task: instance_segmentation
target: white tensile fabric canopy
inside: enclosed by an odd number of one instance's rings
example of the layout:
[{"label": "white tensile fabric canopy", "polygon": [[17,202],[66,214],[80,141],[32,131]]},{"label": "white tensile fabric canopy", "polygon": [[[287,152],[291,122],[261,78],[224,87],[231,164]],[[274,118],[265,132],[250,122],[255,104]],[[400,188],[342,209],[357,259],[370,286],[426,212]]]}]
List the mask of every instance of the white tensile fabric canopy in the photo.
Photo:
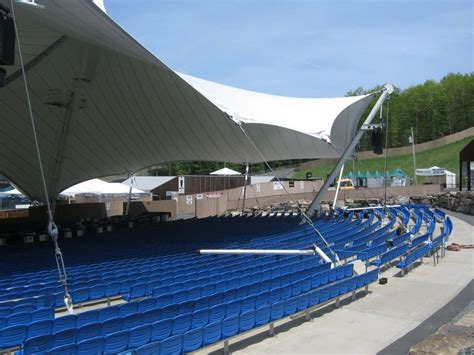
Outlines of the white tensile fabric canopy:
[{"label": "white tensile fabric canopy", "polygon": [[[337,158],[356,131],[361,114],[372,99],[373,95],[335,99],[296,99],[259,94],[227,87],[220,96],[212,88],[215,84],[188,77],[189,84],[139,44],[90,0],[41,0],[44,9],[19,4],[15,6],[33,110],[48,190],[52,198],[68,187],[91,178],[135,172],[142,168],[162,162],[195,160],[252,163],[262,160],[233,119],[242,121],[245,129],[267,160]],[[33,199],[45,200],[40,176],[19,62],[18,52],[13,66],[6,66],[7,73],[6,86],[0,89],[0,143],[0,171]],[[10,1],[0,0],[2,4],[9,6]]]},{"label": "white tensile fabric canopy", "polygon": [[225,167],[223,168],[210,173],[210,175],[224,175],[231,176],[238,175],[242,175],[241,173],[232,169]]},{"label": "white tensile fabric canopy", "polygon": [[[61,195],[68,196],[73,196],[83,194],[108,195],[122,195],[129,194],[131,188],[121,183],[109,183],[100,179],[94,179],[88,180],[75,185],[67,189],[60,193]],[[142,194],[147,192],[134,188],[132,188],[132,194]]]}]

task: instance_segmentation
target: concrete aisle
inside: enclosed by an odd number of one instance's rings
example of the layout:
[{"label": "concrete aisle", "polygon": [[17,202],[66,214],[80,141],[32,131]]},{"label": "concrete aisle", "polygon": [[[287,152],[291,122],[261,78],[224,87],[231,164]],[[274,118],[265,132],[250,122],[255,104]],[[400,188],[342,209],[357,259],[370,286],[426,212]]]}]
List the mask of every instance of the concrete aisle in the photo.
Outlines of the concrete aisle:
[{"label": "concrete aisle", "polygon": [[[262,334],[231,345],[230,350],[236,354],[327,354],[331,353],[348,354],[374,354],[383,349],[416,327],[449,302],[465,288],[474,277],[474,249],[457,252],[447,252],[446,257],[435,267],[432,258],[425,258],[423,264],[415,268],[404,277],[400,277],[398,269],[392,268],[384,272],[383,277],[388,277],[388,283],[384,285],[375,284],[370,287],[370,294],[346,305],[339,309],[330,306],[328,310],[316,312],[316,316],[311,322],[295,321],[277,328],[277,335],[272,338]],[[474,244],[474,233],[472,225],[453,217],[454,231],[448,243]]]}]

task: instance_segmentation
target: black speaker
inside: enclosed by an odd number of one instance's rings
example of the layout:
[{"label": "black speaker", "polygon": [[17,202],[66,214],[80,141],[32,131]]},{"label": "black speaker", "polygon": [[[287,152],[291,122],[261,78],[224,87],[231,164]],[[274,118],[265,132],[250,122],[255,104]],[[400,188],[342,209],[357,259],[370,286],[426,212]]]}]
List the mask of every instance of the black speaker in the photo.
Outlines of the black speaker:
[{"label": "black speaker", "polygon": [[4,87],[6,82],[6,70],[2,68],[0,68],[0,87]]},{"label": "black speaker", "polygon": [[14,65],[15,49],[15,32],[13,19],[11,17],[2,15],[0,11],[0,65]]},{"label": "black speaker", "polygon": [[382,129],[380,128],[375,128],[372,132],[372,142],[373,152],[376,154],[383,154],[383,136]]}]

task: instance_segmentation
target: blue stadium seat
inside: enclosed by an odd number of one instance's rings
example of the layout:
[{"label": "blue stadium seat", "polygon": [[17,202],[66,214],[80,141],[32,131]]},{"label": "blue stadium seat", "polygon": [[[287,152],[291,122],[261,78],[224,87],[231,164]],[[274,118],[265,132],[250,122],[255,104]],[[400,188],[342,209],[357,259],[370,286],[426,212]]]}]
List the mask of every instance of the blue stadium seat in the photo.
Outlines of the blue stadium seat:
[{"label": "blue stadium seat", "polygon": [[179,290],[181,291],[177,291],[172,294],[172,302],[175,303],[179,303],[183,302],[187,300],[187,290]]},{"label": "blue stadium seat", "polygon": [[152,294],[154,298],[169,294],[169,287],[165,285],[163,285],[154,288]]},{"label": "blue stadium seat", "polygon": [[138,302],[138,311],[143,313],[147,311],[151,310],[155,308],[155,298],[147,298]]},{"label": "blue stadium seat", "polygon": [[326,285],[329,281],[329,271],[323,271],[320,275],[320,285]]},{"label": "blue stadium seat", "polygon": [[147,284],[145,283],[138,283],[140,284],[135,284],[130,287],[130,289],[129,293],[125,294],[123,297],[125,300],[130,301],[134,299],[144,297],[146,294],[147,288]]},{"label": "blue stadium seat", "polygon": [[51,347],[53,346],[53,340],[51,335],[41,335],[43,336],[38,336],[33,338],[27,339],[24,344],[22,351],[22,355],[35,354],[39,354],[43,353]]},{"label": "blue stadium seat", "polygon": [[215,285],[211,283],[207,284],[202,286],[201,295],[202,297],[207,296],[211,296],[215,291]]},{"label": "blue stadium seat", "polygon": [[204,309],[209,307],[209,296],[204,297],[200,298],[195,301],[195,306],[194,310],[196,311],[197,310]]},{"label": "blue stadium seat", "polygon": [[227,280],[224,280],[217,283],[216,282],[215,289],[215,293],[219,293],[224,292],[228,289],[228,284]]},{"label": "blue stadium seat", "polygon": [[98,337],[102,335],[102,324],[100,323],[92,323],[84,325],[79,328],[78,327],[77,340],[75,341],[79,342],[88,339]]},{"label": "blue stadium seat", "polygon": [[115,317],[102,322],[102,336],[105,336],[122,330],[123,324],[123,317]]},{"label": "blue stadium seat", "polygon": [[239,331],[246,331],[252,329],[255,325],[255,320],[256,314],[255,310],[251,310],[249,311],[244,312],[240,315],[239,326]]},{"label": "blue stadium seat", "polygon": [[53,322],[52,320],[43,320],[41,321],[33,322],[28,325],[28,329],[27,338],[29,338],[41,335],[52,334]]},{"label": "blue stadium seat", "polygon": [[172,318],[177,316],[178,312],[178,305],[176,304],[169,304],[168,306],[164,307],[161,311],[161,318]]},{"label": "blue stadium seat", "polygon": [[0,349],[5,349],[10,348],[21,345],[26,338],[28,329],[26,325],[18,325],[16,326],[8,327],[4,328],[0,328]]},{"label": "blue stadium seat", "polygon": [[90,289],[89,287],[86,287],[82,288],[75,289],[71,292],[72,294],[73,301],[75,304],[79,304],[88,301],[90,297]]},{"label": "blue stadium seat", "polygon": [[123,317],[123,321],[122,330],[128,330],[135,327],[142,325],[143,319],[143,314],[141,313],[133,313]]},{"label": "blue stadium seat", "polygon": [[223,302],[223,294],[221,293],[219,294],[214,294],[210,296],[209,297],[209,307],[212,307],[216,305],[224,303]]},{"label": "blue stadium seat", "polygon": [[96,337],[98,338],[94,338],[82,341],[83,342],[78,342],[78,355],[80,355],[101,354],[103,350],[104,344],[104,338],[100,337]]},{"label": "blue stadium seat", "polygon": [[236,335],[239,331],[240,317],[239,315],[235,315],[230,317],[225,318],[222,322],[222,338],[230,337]]},{"label": "blue stadium seat", "polygon": [[191,352],[197,350],[202,347],[203,341],[203,328],[196,328],[198,329],[193,329],[187,332],[183,335],[183,352],[186,353]]},{"label": "blue stadium seat", "polygon": [[269,293],[268,291],[264,291],[257,294],[256,298],[255,307],[256,308],[258,308],[268,304],[269,300]]},{"label": "blue stadium seat", "polygon": [[173,320],[172,334],[174,335],[178,334],[182,334],[190,329],[191,325],[192,318],[191,314],[186,314],[175,317]]},{"label": "blue stadium seat", "polygon": [[201,295],[201,291],[202,287],[201,286],[198,286],[191,288],[187,290],[186,300],[193,300],[199,298]]},{"label": "blue stadium seat", "polygon": [[7,320],[6,325],[9,327],[17,325],[21,325],[30,323],[31,321],[31,313],[29,312],[20,312],[18,313],[14,313],[7,317],[6,320]]},{"label": "blue stadium seat", "polygon": [[31,315],[31,322],[33,322],[43,320],[53,320],[55,316],[55,313],[53,308],[41,308],[43,309],[38,309],[32,312]]},{"label": "blue stadium seat", "polygon": [[314,306],[318,304],[319,304],[320,300],[320,290],[314,290],[310,292],[309,297],[308,305],[309,307]]},{"label": "blue stadium seat", "polygon": [[285,310],[285,301],[280,301],[273,304],[272,303],[271,314],[271,318],[273,321],[276,320],[283,318]]},{"label": "blue stadium seat", "polygon": [[191,328],[197,328],[205,326],[208,323],[209,319],[209,309],[202,309],[195,311],[192,314]]},{"label": "blue stadium seat", "polygon": [[22,312],[32,312],[36,309],[35,305],[29,303],[27,304],[22,304],[15,306],[11,309],[11,314],[14,314]]},{"label": "blue stadium seat", "polygon": [[186,301],[179,304],[178,303],[178,308],[177,315],[179,315],[191,313],[193,312],[195,306],[195,302],[193,301]]},{"label": "blue stadium seat", "polygon": [[291,285],[287,285],[280,288],[281,292],[280,299],[282,300],[286,300],[290,298],[292,294],[292,285],[290,284]]},{"label": "blue stadium seat", "polygon": [[270,322],[271,316],[271,305],[267,305],[257,308],[256,312],[255,321],[255,325],[258,326],[265,324]]},{"label": "blue stadium seat", "polygon": [[99,284],[90,287],[90,299],[93,300],[104,298],[106,293],[106,286],[103,284]]},{"label": "blue stadium seat", "polygon": [[160,342],[153,342],[142,346],[135,350],[135,355],[153,355],[160,354],[161,346],[160,348],[161,344]]},{"label": "blue stadium seat", "polygon": [[162,341],[160,347],[160,355],[170,355],[181,354],[182,352],[183,340],[183,336],[181,335],[175,335],[173,336],[168,338]]},{"label": "blue stadium seat", "polygon": [[130,332],[129,342],[128,347],[131,349],[137,348],[146,344],[150,341],[151,337],[152,325],[150,324],[145,324],[147,325],[142,325],[131,329]]},{"label": "blue stadium seat", "polygon": [[300,311],[304,310],[304,309],[308,308],[309,302],[309,293],[306,293],[299,296],[297,302],[297,310]]},{"label": "blue stadium seat", "polygon": [[104,354],[116,354],[121,352],[127,349],[129,340],[129,331],[121,331],[105,336],[103,348]]},{"label": "blue stadium seat", "polygon": [[98,314],[99,314],[98,310],[90,310],[92,311],[88,311],[81,313],[77,314],[76,326],[79,328],[80,327],[87,324],[94,323],[98,321]]},{"label": "blue stadium seat", "polygon": [[104,321],[109,319],[118,317],[119,315],[119,307],[117,306],[113,306],[109,307],[106,307],[98,310],[98,321]]},{"label": "blue stadium seat", "polygon": [[173,326],[173,320],[171,319],[163,319],[152,324],[151,340],[154,341],[160,341],[169,337],[171,334]]},{"label": "blue stadium seat", "polygon": [[217,305],[209,308],[209,323],[213,323],[224,319],[226,315],[227,305],[225,304],[219,304]]},{"label": "blue stadium seat", "polygon": [[302,281],[302,287],[301,291],[302,293],[307,292],[312,289],[312,278],[310,275],[309,277],[305,277]]},{"label": "blue stadium seat", "polygon": [[281,288],[277,288],[270,291],[269,296],[269,304],[272,304],[280,300],[281,298]]},{"label": "blue stadium seat", "polygon": [[78,351],[78,346],[75,344],[69,344],[61,346],[52,348],[45,353],[48,355],[76,355]]},{"label": "blue stadium seat", "polygon": [[68,315],[60,317],[54,319],[52,333],[68,329],[77,327],[76,326],[76,322],[77,318],[76,315]]},{"label": "blue stadium seat", "polygon": [[222,332],[222,321],[211,323],[210,323],[204,327],[203,344],[204,345],[206,345],[211,344],[220,340]]},{"label": "blue stadium seat", "polygon": [[339,294],[342,295],[346,294],[348,292],[349,280],[343,280],[339,285],[340,289],[339,290]]},{"label": "blue stadium seat", "polygon": [[322,303],[328,301],[330,297],[330,286],[327,286],[320,289],[320,303]]},{"label": "blue stadium seat", "polygon": [[320,274],[314,274],[312,277],[312,286],[311,286],[314,290],[314,288],[318,288],[320,286],[321,276]]},{"label": "blue stadium seat", "polygon": [[72,329],[67,329],[57,332],[53,333],[53,342],[52,346],[55,347],[64,345],[72,343],[75,343],[77,339],[77,329],[75,328],[70,328]]},{"label": "blue stadium seat", "polygon": [[152,323],[156,322],[156,321],[160,320],[161,316],[161,309],[159,308],[154,308],[156,309],[152,309],[145,312],[143,312],[143,324]]},{"label": "blue stadium seat", "polygon": [[348,290],[349,292],[354,291],[357,287],[357,276],[356,276],[352,277],[352,278],[348,280]]},{"label": "blue stadium seat", "polygon": [[113,282],[106,284],[105,297],[109,297],[118,295],[119,294],[120,294],[121,287],[121,283],[119,282]]},{"label": "blue stadium seat", "polygon": [[259,285],[259,292],[270,291],[271,287],[271,281],[269,280],[264,280],[266,281],[262,281]]},{"label": "blue stadium seat", "polygon": [[226,312],[226,317],[228,317],[240,314],[242,302],[242,300],[238,299],[227,303]]},{"label": "blue stadium seat", "polygon": [[340,284],[337,283],[330,286],[330,299],[338,297],[340,292]]},{"label": "blue stadium seat", "polygon": [[0,307],[0,317],[5,317],[9,316],[12,312],[12,308],[8,307]]},{"label": "blue stadium seat", "polygon": [[293,297],[285,301],[285,309],[284,313],[286,317],[287,316],[295,313],[297,309],[298,303],[298,297],[296,296],[297,297]]},{"label": "blue stadium seat", "polygon": [[255,295],[249,296],[248,296],[242,299],[241,311],[242,313],[247,311],[252,310],[255,308],[256,300],[256,296]]},{"label": "blue stadium seat", "polygon": [[123,317],[138,312],[138,303],[136,302],[131,302],[129,303],[125,303],[120,305],[119,308],[119,315]]}]

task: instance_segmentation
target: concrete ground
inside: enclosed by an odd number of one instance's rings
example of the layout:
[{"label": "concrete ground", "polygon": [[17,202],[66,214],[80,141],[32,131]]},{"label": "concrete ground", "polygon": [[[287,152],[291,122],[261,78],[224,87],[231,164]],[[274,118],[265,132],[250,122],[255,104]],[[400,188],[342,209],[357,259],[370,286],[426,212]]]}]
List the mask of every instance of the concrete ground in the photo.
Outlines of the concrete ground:
[{"label": "concrete ground", "polygon": [[[428,335],[423,322],[434,315],[464,290],[463,297],[469,302],[474,296],[468,287],[474,276],[474,249],[467,249],[457,252],[446,252],[446,256],[435,266],[432,258],[423,258],[423,264],[414,268],[406,275],[402,277],[398,269],[392,267],[381,275],[389,279],[386,285],[373,284],[370,288],[370,293],[352,302],[344,302],[340,310],[331,305],[314,313],[312,321],[306,322],[302,319],[294,320],[275,328],[276,333],[275,337],[269,337],[265,331],[246,338],[239,338],[230,342],[230,351],[236,354],[374,354],[383,350],[385,354],[406,354],[409,348]],[[474,231],[471,225],[453,216],[454,229],[449,241],[461,244],[474,244]],[[396,341],[417,328],[414,338],[397,346]],[[209,348],[203,349],[197,353],[222,353],[222,344]]]}]

